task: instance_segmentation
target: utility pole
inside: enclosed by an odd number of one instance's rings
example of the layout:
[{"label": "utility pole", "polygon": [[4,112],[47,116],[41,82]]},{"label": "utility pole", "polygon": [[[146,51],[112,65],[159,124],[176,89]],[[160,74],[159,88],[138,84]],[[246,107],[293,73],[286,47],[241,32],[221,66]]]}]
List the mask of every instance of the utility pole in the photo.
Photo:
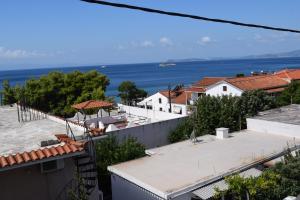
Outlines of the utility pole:
[{"label": "utility pole", "polygon": [[169,101],[169,110],[170,114],[172,111],[171,98],[171,86],[169,83],[168,87],[168,91],[169,95],[168,93]]}]

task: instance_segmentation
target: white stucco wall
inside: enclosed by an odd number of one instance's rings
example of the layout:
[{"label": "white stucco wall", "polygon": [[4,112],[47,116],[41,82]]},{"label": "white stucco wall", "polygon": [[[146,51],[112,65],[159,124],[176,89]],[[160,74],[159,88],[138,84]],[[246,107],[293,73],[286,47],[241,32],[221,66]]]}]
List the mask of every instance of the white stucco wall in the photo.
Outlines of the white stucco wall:
[{"label": "white stucco wall", "polygon": [[[229,95],[236,96],[241,96],[243,92],[243,91],[233,86],[232,85],[225,82],[221,82],[218,84],[214,85],[210,87],[206,90],[206,95],[217,96]],[[223,91],[223,86],[227,86],[227,91]]]},{"label": "white stucco wall", "polygon": [[153,122],[167,120],[172,119],[184,117],[182,116],[183,115],[166,112],[155,110],[148,109],[136,107],[123,105],[122,104],[118,104],[119,109],[126,112],[127,113],[133,115],[149,118],[151,119],[151,122]]},{"label": "white stucco wall", "polygon": [[[169,112],[169,110],[170,106],[169,101],[167,97],[158,92],[159,93],[154,94],[151,96],[138,103],[138,105],[142,105],[145,106],[147,102],[147,105],[152,105],[152,109],[155,110],[159,111],[160,109],[161,108],[163,112]],[[175,106],[173,105],[182,107],[182,113],[183,115],[187,115],[186,109],[186,105],[180,104],[173,104],[172,102],[171,107],[172,105],[172,113],[174,109],[173,108]],[[161,99],[161,103],[159,103],[159,99]]]},{"label": "white stucco wall", "polygon": [[276,122],[272,121],[268,121],[259,119],[254,119],[248,118],[247,121],[247,129],[250,130],[262,133],[263,134],[273,134],[287,136],[291,137],[300,138],[300,134],[299,129],[300,131],[300,126],[291,124]]}]

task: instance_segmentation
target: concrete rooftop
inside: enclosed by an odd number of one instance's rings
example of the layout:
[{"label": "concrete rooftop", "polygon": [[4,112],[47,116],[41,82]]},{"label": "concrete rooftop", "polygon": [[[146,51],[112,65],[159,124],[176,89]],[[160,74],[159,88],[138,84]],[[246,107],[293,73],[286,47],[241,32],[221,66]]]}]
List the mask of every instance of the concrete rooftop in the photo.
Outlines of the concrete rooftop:
[{"label": "concrete rooftop", "polygon": [[[21,153],[25,151],[30,151],[34,149],[40,148],[41,142],[49,140],[56,140],[58,139],[53,135],[58,134],[66,134],[66,129],[65,124],[56,122],[49,119],[44,119],[22,123],[18,123],[17,106],[12,107],[8,106],[1,106],[0,109],[0,156],[4,155],[17,153]],[[80,130],[72,129],[75,133],[79,134]]]},{"label": "concrete rooftop", "polygon": [[166,199],[172,195],[181,193],[195,187],[198,187],[206,181],[234,170],[276,153],[280,152],[287,147],[287,141],[291,144],[300,143],[300,140],[295,140],[291,137],[261,134],[253,131],[247,130],[231,134],[230,138],[219,140],[215,136],[209,135],[199,137],[200,142],[195,144],[188,140],[170,145],[149,150],[152,155],[131,161],[108,167],[111,172],[120,176],[152,192],[153,193]]},{"label": "concrete rooftop", "polygon": [[289,124],[300,125],[300,105],[293,104],[291,105],[269,110],[268,111],[260,112],[258,116],[253,117],[253,119],[259,119],[263,120],[270,121],[285,123]]}]

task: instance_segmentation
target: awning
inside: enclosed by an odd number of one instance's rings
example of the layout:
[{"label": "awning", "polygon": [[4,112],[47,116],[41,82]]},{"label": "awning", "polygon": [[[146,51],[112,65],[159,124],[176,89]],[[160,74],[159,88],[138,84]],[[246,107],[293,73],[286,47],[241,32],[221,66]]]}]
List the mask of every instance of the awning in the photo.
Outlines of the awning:
[{"label": "awning", "polygon": [[[224,179],[222,180],[221,180],[212,184],[205,186],[193,192],[194,195],[204,200],[208,199],[214,196],[216,192],[215,191],[216,188],[218,188],[222,191],[227,190],[228,188],[228,186]],[[242,177],[246,178],[253,177],[257,177],[261,175],[262,171],[259,170],[255,168],[251,168],[251,169],[245,171],[239,174]]]}]

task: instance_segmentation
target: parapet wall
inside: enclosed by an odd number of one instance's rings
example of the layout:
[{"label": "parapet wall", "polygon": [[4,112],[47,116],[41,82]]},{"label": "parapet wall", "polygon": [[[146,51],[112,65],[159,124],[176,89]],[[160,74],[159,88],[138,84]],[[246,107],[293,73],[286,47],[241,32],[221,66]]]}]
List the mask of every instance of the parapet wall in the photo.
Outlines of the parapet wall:
[{"label": "parapet wall", "polygon": [[300,138],[299,129],[300,131],[300,126],[298,125],[291,124],[265,120],[259,119],[248,118],[247,121],[247,129],[250,130],[262,133],[263,134],[274,134],[278,135],[291,137]]},{"label": "parapet wall", "polygon": [[[118,141],[123,141],[130,137],[132,137],[136,138],[139,143],[143,144],[146,148],[146,149],[158,147],[163,146],[169,144],[168,137],[171,131],[175,129],[179,123],[180,123],[187,117],[180,117],[182,118],[177,118],[148,124],[129,128],[119,130],[115,131],[107,132],[107,135],[112,135],[117,137]],[[94,139],[97,140],[97,138]]]},{"label": "parapet wall", "polygon": [[182,115],[178,114],[171,113],[154,110],[142,108],[137,107],[127,106],[122,104],[118,104],[120,111],[124,111],[128,114],[144,117],[149,118],[154,122],[154,121],[158,121],[174,119],[183,117]]}]

